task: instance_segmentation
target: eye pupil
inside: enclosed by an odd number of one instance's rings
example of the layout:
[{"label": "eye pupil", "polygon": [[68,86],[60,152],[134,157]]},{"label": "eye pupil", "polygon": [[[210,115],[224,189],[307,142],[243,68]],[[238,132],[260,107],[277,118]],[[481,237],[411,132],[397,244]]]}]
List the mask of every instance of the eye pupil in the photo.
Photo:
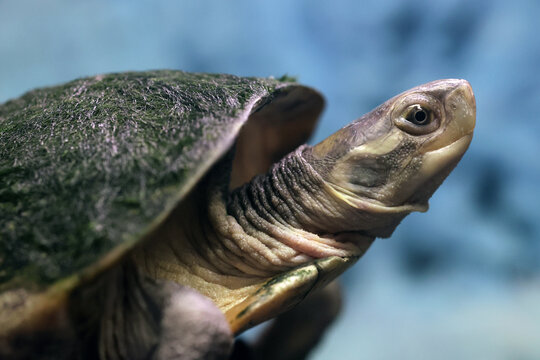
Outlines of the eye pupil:
[{"label": "eye pupil", "polygon": [[427,115],[425,111],[423,110],[418,110],[414,115],[414,119],[415,119],[417,123],[422,123],[427,119]]},{"label": "eye pupil", "polygon": [[408,114],[406,117],[407,120],[412,123],[416,125],[427,125],[431,120],[430,116],[430,112],[424,108],[418,105],[416,105]]}]

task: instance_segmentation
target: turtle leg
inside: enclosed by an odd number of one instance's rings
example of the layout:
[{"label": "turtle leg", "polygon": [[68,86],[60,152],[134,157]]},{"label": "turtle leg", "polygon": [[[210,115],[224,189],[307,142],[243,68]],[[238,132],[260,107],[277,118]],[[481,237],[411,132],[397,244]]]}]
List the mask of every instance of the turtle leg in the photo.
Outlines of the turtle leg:
[{"label": "turtle leg", "polygon": [[73,293],[70,300],[70,313],[79,342],[77,358],[86,359],[134,359],[227,359],[234,339],[223,314],[210,300],[193,290],[170,281],[154,280],[140,274],[135,265],[129,262],[109,270],[93,283],[83,287]]},{"label": "turtle leg", "polygon": [[153,358],[161,360],[208,359],[227,359],[232,349],[233,341],[233,335],[223,314],[214,304],[211,300],[192,289],[178,285],[166,280],[168,286],[176,288],[168,298],[163,314],[161,324],[161,334],[158,347]]},{"label": "turtle leg", "polygon": [[309,295],[303,302],[287,312],[277,317],[251,346],[242,343],[236,344],[232,359],[281,360],[295,360],[306,359],[309,354],[318,344],[329,327],[337,317],[341,309],[342,302],[341,287],[337,280]]}]

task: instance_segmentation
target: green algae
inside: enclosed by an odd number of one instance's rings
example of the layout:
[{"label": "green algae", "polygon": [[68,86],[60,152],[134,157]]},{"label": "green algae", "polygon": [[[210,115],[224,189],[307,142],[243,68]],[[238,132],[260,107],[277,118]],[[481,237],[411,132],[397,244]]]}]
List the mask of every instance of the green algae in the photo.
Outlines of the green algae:
[{"label": "green algae", "polygon": [[168,213],[211,164],[230,147],[240,123],[246,120],[246,113],[257,99],[268,97],[283,84],[278,80],[250,78],[216,74],[195,74],[178,71],[153,71],[149,72],[110,74],[76,80],[63,85],[31,91],[23,96],[0,105],[0,289],[22,286],[42,287],[87,267],[119,244],[135,242]]}]

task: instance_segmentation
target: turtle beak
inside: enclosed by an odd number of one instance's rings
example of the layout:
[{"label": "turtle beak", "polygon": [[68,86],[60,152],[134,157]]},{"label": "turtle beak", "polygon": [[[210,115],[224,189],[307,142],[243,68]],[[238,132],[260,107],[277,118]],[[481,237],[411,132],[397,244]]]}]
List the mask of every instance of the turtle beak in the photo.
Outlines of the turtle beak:
[{"label": "turtle beak", "polygon": [[447,128],[445,131],[448,135],[458,139],[468,135],[472,136],[476,120],[476,104],[474,95],[471,87],[468,81],[464,80],[458,80],[458,83],[454,89],[446,96],[445,103],[446,115],[450,117],[447,121]]},{"label": "turtle beak", "polygon": [[[472,134],[475,127],[476,119],[476,103],[472,88],[467,80],[459,80],[459,84],[447,97],[446,104],[447,107],[451,107],[454,111],[456,122],[459,124],[461,133],[466,134]],[[460,106],[461,103],[465,106]]]}]

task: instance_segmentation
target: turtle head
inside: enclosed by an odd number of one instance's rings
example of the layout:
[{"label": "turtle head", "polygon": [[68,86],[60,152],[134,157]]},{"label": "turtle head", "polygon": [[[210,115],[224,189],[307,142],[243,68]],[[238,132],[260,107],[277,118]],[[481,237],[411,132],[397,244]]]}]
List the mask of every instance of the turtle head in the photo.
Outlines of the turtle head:
[{"label": "turtle head", "polygon": [[431,82],[409,90],[389,100],[364,116],[343,128],[309,150],[305,157],[323,178],[332,195],[354,207],[380,215],[384,213],[405,215],[412,211],[427,211],[429,198],[459,161],[469,145],[475,124],[475,99],[469,83],[464,80],[449,79]]}]

